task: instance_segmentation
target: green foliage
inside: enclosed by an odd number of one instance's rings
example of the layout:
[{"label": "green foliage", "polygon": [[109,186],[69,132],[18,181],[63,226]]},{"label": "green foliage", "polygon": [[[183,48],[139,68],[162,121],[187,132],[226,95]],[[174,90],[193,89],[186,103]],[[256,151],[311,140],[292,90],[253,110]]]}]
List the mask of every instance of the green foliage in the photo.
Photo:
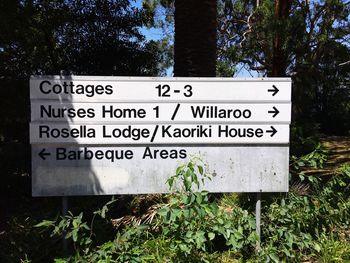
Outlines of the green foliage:
[{"label": "green foliage", "polygon": [[62,237],[73,242],[74,249],[76,254],[74,259],[79,259],[81,253],[88,253],[89,251],[90,245],[92,242],[90,231],[91,230],[87,223],[82,221],[83,217],[83,213],[81,213],[77,216],[75,216],[70,212],[68,212],[68,215],[60,217],[60,220],[55,221],[45,220],[40,223],[36,225],[36,227],[43,228],[53,228],[51,236],[55,236]]},{"label": "green foliage", "polygon": [[323,168],[324,165],[328,158],[328,150],[320,143],[318,143],[315,149],[311,152],[307,154],[300,157],[297,157],[293,155],[290,158],[290,166],[291,180],[292,182],[299,181],[303,184],[307,183],[307,184],[311,185],[313,189],[319,190],[322,186],[321,182],[321,178],[317,175],[305,175],[304,169],[307,167],[316,168]]},{"label": "green foliage", "polygon": [[3,181],[0,185],[0,192],[5,196],[11,195],[31,197],[31,150],[29,144],[29,135],[28,124],[30,120],[29,79],[31,74],[60,74],[62,69],[64,74],[101,75],[147,76],[156,76],[164,73],[163,59],[168,55],[162,51],[167,44],[160,41],[148,41],[141,32],[143,25],[142,10],[135,7],[134,1],[125,0],[111,1],[107,0],[91,1],[84,1],[80,0],[68,1],[55,0],[49,1],[36,1],[25,0],[21,1],[0,1],[0,116],[1,120],[0,129],[0,166]]},{"label": "green foliage", "polygon": [[328,158],[328,150],[320,143],[319,143],[314,150],[310,153],[299,158],[298,158],[294,156],[291,157],[292,164],[294,169],[299,169],[299,167],[304,167],[304,166],[316,168],[323,168],[324,165]]},{"label": "green foliage", "polygon": [[[308,224],[313,216],[310,210],[312,206],[309,199],[305,197],[298,197],[290,194],[289,198],[284,198],[276,201],[264,208],[266,211],[262,220],[263,238],[262,252],[261,256],[274,262],[278,262],[282,259],[293,258],[297,257],[296,260],[300,260],[305,252],[309,252],[313,245],[313,240]],[[296,248],[298,251],[296,254]]]},{"label": "green foliage", "polygon": [[[345,191],[349,192],[344,183],[350,183],[349,178],[339,176],[341,179],[335,177],[324,185],[321,189],[312,196],[303,196],[292,194],[285,198],[277,199],[271,204],[264,207],[265,212],[263,217],[262,234],[263,239],[262,252],[261,256],[272,261],[277,262],[283,260],[291,260],[300,261],[305,258],[315,255],[326,253],[329,248],[319,244],[325,241],[319,238],[338,229],[346,230],[349,224],[350,209],[349,211],[350,202],[349,195],[338,194]],[[339,235],[337,240],[334,244],[339,243]],[[335,252],[332,256],[336,255]]]},{"label": "green foliage", "polygon": [[[30,263],[32,258],[36,260],[33,262],[47,262],[56,251],[54,242],[51,241],[49,234],[38,231],[34,226],[38,222],[31,216],[23,213],[23,209],[21,209],[20,215],[13,216],[10,220],[6,221],[4,217],[2,217],[0,235],[0,261],[6,263],[17,262]],[[40,247],[40,249],[36,248]]]},{"label": "green foliage", "polygon": [[[63,262],[82,262],[86,261],[95,262],[164,262],[172,261],[189,262],[207,262],[215,256],[209,255],[219,250],[229,250],[239,258],[249,256],[253,250],[257,239],[255,232],[255,220],[253,215],[238,207],[227,209],[219,206],[216,201],[212,199],[207,191],[201,189],[204,181],[211,179],[205,164],[198,158],[194,158],[190,161],[178,167],[174,176],[170,177],[168,181],[169,188],[175,190],[167,196],[168,202],[159,207],[153,225],[131,225],[119,231],[114,240],[99,244],[94,241],[93,228],[93,222],[89,225],[83,221],[83,214],[74,217],[72,213],[55,221],[45,220],[36,226],[52,229],[52,236],[59,236],[71,240],[74,250],[74,255],[64,259],[59,259]],[[93,213],[104,217],[112,201]]]},{"label": "green foliage", "polygon": [[291,137],[291,141],[290,150],[292,155],[301,156],[313,151],[318,144],[320,140],[320,129],[319,124],[311,121],[307,121],[303,122],[299,121],[297,122],[293,122],[290,128]]},{"label": "green foliage", "polygon": [[[340,135],[348,135],[350,130],[350,96],[349,81],[350,64],[348,60],[350,56],[349,35],[349,20],[350,8],[347,0],[308,1],[274,1],[222,0],[218,2],[217,59],[217,75],[221,77],[231,77],[240,72],[243,68],[254,75],[265,76],[272,76],[274,68],[279,72],[278,77],[289,76],[293,78],[293,120],[318,125],[322,132]],[[147,24],[155,26],[162,29],[167,39],[172,39],[174,23],[174,0],[143,0]],[[274,12],[277,2],[288,5],[279,9],[285,14],[278,15]],[[165,58],[171,63],[171,54]],[[279,45],[274,42],[278,41]]]},{"label": "green foliage", "polygon": [[35,207],[40,201],[31,199],[31,153],[28,124],[30,120],[29,75],[34,74],[60,74],[62,69],[64,74],[103,75],[146,76],[156,76],[164,73],[163,59],[167,54],[161,50],[168,44],[160,41],[148,41],[141,32],[143,25],[142,10],[136,8],[134,1],[125,0],[111,1],[107,0],[93,1],[84,1],[80,0],[68,1],[55,0],[49,1],[36,1],[25,0],[21,1],[0,1],[0,120],[0,166],[2,181],[0,185],[1,199],[10,201],[4,201],[5,216],[11,215],[15,209],[8,209],[8,207],[20,207],[23,202],[30,200],[28,207]]},{"label": "green foliage", "polygon": [[235,66],[236,65],[231,64],[227,61],[219,61],[221,60],[217,61],[216,72],[217,77],[232,77],[236,73]]},{"label": "green foliage", "polygon": [[[349,80],[350,64],[347,60],[350,56],[349,35],[349,21],[350,7],[346,0],[312,1],[260,1],[258,7],[254,1],[240,0],[223,0],[219,2],[218,59],[220,66],[227,65],[229,72],[231,65],[239,66],[244,65],[251,71],[257,71],[264,76],[272,76],[272,69],[278,69],[279,77],[291,76],[293,80],[293,120],[298,122],[319,123],[320,129],[324,132],[334,134],[348,134],[350,127],[350,97]],[[279,16],[274,12],[276,3],[284,4],[291,3],[290,9],[287,5],[285,14]],[[226,72],[221,67],[220,72]],[[277,40],[280,45],[275,45]]]},{"label": "green foliage", "polygon": [[145,20],[147,26],[150,27],[154,26],[163,29],[166,33],[169,29],[169,28],[173,26],[174,22],[174,0],[143,0],[142,3],[144,20]]},{"label": "green foliage", "polygon": [[[170,191],[185,192],[192,192],[201,188],[199,187],[204,185],[204,180],[206,179],[211,180],[211,176],[205,172],[206,167],[204,163],[198,157],[194,157],[191,161],[185,164],[180,165],[177,167],[175,175],[171,176],[167,181],[168,186]],[[180,180],[180,184],[181,190],[177,190],[177,186]],[[192,189],[195,185],[198,189]]]},{"label": "green foliage", "polygon": [[[78,216],[74,216],[72,212],[69,211],[67,216],[62,216],[55,220],[44,220],[34,226],[44,230],[51,230],[51,236],[60,239],[65,239],[71,242],[74,251],[74,255],[64,259],[58,259],[54,262],[84,262],[84,258],[92,256],[96,258],[96,254],[92,252],[93,241],[94,232],[95,216],[99,216],[103,219],[106,219],[106,213],[109,211],[110,207],[116,200],[113,197],[112,200],[108,202],[101,208],[94,211],[94,215],[92,219],[90,224],[84,221],[83,220],[83,213],[81,212]],[[105,255],[105,250],[99,251],[98,255]],[[102,248],[107,249],[108,247],[108,243],[102,245]]]},{"label": "green foliage", "polygon": [[[341,262],[349,257],[349,240],[344,240],[344,237],[350,223],[350,191],[349,187],[350,183],[350,170],[348,164],[342,165],[336,174],[329,179],[323,180],[319,177],[312,175],[300,174],[299,168],[304,166],[315,167],[321,167],[326,159],[327,151],[319,145],[313,152],[300,158],[295,158],[292,165],[302,180],[306,181],[311,185],[312,191],[312,195],[300,195],[292,193],[285,197],[276,197],[271,204],[265,204],[262,222],[263,237],[260,257],[267,261],[277,262],[284,261],[294,261],[299,262],[303,260],[316,258],[321,262]],[[326,241],[325,239],[330,233],[332,238]]]},{"label": "green foliage", "polygon": [[[137,251],[148,251],[148,257],[143,254],[134,254],[138,259],[149,260],[158,262],[171,261],[175,260],[182,262],[198,262],[202,261],[207,262],[210,258],[208,253],[213,253],[217,249],[217,245],[221,240],[225,249],[230,249],[237,252],[241,250],[252,251],[256,241],[255,228],[255,220],[248,212],[238,208],[228,212],[219,207],[215,201],[210,201],[210,197],[207,191],[195,192],[193,188],[200,189],[203,185],[204,180],[210,178],[205,166],[197,157],[191,161],[178,167],[174,176],[170,177],[168,181],[169,188],[176,191],[168,196],[169,202],[158,209],[155,224],[151,229],[144,226],[145,232],[141,235],[136,233],[127,236],[129,242],[134,243],[134,235],[136,234],[138,242],[143,238],[147,237],[147,241],[142,244],[142,249],[138,247]],[[129,244],[126,239],[124,244]],[[136,247],[141,246],[139,242]],[[130,229],[125,233],[130,233]]]},{"label": "green foliage", "polygon": [[174,183],[179,179],[182,183],[183,189],[174,193],[170,196],[169,205],[162,208],[158,211],[159,217],[157,224],[162,230],[162,235],[167,236],[170,241],[170,247],[178,257],[185,261],[205,260],[203,252],[212,252],[215,248],[215,243],[219,240],[223,240],[226,247],[234,251],[245,250],[247,251],[252,250],[256,241],[255,228],[255,221],[253,216],[239,208],[228,212],[219,207],[216,202],[211,202],[207,191],[194,192],[192,188],[194,186],[200,188],[204,182],[205,177],[210,179],[204,166],[199,159],[194,159],[186,164],[178,167],[175,175],[168,180],[170,189],[173,189]]},{"label": "green foliage", "polygon": [[[263,202],[261,247],[258,253],[254,253],[255,245],[257,241],[255,221],[254,215],[240,207],[241,196],[236,194],[223,195],[219,201],[203,189],[205,181],[210,179],[208,168],[199,158],[194,158],[189,162],[179,166],[167,183],[172,191],[166,197],[167,202],[159,205],[154,219],[151,224],[128,225],[118,231],[114,239],[104,242],[96,243],[92,223],[88,225],[83,219],[82,213],[75,217],[71,214],[56,221],[44,221],[36,226],[52,228],[52,235],[70,239],[74,248],[74,254],[66,258],[57,259],[57,262],[230,262],[234,261],[243,262],[299,262],[303,261],[340,262],[350,259],[350,240],[348,236],[348,227],[350,223],[350,164],[346,163],[341,166],[335,175],[325,180],[315,176],[304,174],[302,179],[311,185],[312,194],[306,195],[291,193],[274,197]],[[300,168],[305,166],[314,167],[322,167],[327,157],[327,150],[319,145],[312,152],[299,158],[294,158],[292,165],[296,174],[300,173]],[[105,218],[110,206],[114,199],[93,214]]]},{"label": "green foliage", "polygon": [[340,166],[338,170],[338,173],[343,174],[346,176],[350,177],[350,163],[348,162],[349,163],[345,163]]},{"label": "green foliage", "polygon": [[4,3],[0,10],[0,22],[2,30],[0,34],[0,58],[3,62],[0,68],[0,76],[15,78],[28,78],[30,74],[60,74],[60,69],[77,74],[104,75],[156,75],[160,72],[158,60],[160,56],[155,42],[146,42],[144,36],[138,31],[143,24],[141,11],[131,6],[130,0],[112,1],[98,1],[94,3],[87,4],[83,1],[40,1],[32,2],[28,1]]},{"label": "green foliage", "polygon": [[318,262],[326,263],[331,262],[346,262],[350,261],[350,240],[336,238],[333,234],[329,235],[328,235],[324,233],[318,238],[318,242],[315,245],[315,258],[316,256]]}]

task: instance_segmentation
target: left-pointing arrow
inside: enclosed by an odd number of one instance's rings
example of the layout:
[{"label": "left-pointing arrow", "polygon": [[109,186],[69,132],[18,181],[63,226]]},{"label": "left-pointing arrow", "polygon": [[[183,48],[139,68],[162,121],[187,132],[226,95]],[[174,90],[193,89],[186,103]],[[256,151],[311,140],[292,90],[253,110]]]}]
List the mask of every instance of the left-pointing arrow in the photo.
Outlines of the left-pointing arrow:
[{"label": "left-pointing arrow", "polygon": [[50,153],[46,152],[45,153],[45,148],[44,148],[39,152],[39,156],[44,160],[46,160],[46,156],[52,155]]}]

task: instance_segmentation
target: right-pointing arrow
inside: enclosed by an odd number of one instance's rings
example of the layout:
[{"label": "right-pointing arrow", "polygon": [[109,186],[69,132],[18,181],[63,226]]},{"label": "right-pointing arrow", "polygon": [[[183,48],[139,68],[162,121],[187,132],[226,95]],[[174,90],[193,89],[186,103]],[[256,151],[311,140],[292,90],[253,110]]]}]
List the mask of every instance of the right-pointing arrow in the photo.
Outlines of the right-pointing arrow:
[{"label": "right-pointing arrow", "polygon": [[268,89],[268,92],[272,92],[272,96],[275,96],[279,91],[279,89],[274,85],[272,85],[273,89]]},{"label": "right-pointing arrow", "polygon": [[273,110],[267,112],[273,114],[272,117],[274,118],[279,114],[279,110],[274,106],[273,105]]},{"label": "right-pointing arrow", "polygon": [[43,159],[41,160],[46,160],[46,156],[52,155],[50,153],[46,152],[45,153],[45,148],[44,148],[39,152],[39,156]]},{"label": "right-pointing arrow", "polygon": [[271,135],[269,136],[273,137],[277,132],[277,130],[272,126],[270,126],[271,130],[266,130],[266,133],[271,133]]}]

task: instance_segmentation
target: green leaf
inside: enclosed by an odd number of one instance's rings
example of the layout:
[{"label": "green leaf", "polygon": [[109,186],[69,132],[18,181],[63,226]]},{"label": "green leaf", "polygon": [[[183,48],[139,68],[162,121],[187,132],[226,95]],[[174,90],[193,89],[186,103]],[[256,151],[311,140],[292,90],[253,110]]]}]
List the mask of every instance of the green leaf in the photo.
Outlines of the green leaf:
[{"label": "green leaf", "polygon": [[237,242],[233,235],[231,235],[231,236],[227,242],[227,245],[231,245],[233,249],[235,249],[239,247]]},{"label": "green leaf", "polygon": [[157,211],[158,214],[163,217],[167,217],[167,216],[169,209],[170,208],[165,207],[167,208],[162,208]]},{"label": "green leaf", "polygon": [[181,166],[177,167],[176,172],[176,174],[177,176],[181,174],[183,169],[183,168],[182,164]]},{"label": "green leaf", "polygon": [[190,191],[191,189],[191,183],[189,179],[187,178],[189,177],[185,177],[183,183],[184,183],[185,191]]},{"label": "green leaf", "polygon": [[78,229],[74,229],[72,232],[72,238],[74,242],[77,242],[78,236]]},{"label": "green leaf", "polygon": [[175,178],[174,177],[170,177],[167,181],[167,184],[169,185],[169,189],[170,191],[173,187]]},{"label": "green leaf", "polygon": [[303,161],[299,161],[298,163],[297,161],[298,166],[302,167],[306,165],[305,164]]},{"label": "green leaf", "polygon": [[186,208],[183,212],[184,216],[186,219],[190,218],[190,211],[187,209]]},{"label": "green leaf", "polygon": [[144,224],[140,224],[138,227],[138,230],[144,231],[150,228],[149,225]]},{"label": "green leaf", "polygon": [[283,248],[283,251],[285,254],[286,255],[289,257],[293,257],[293,256],[290,251],[289,249],[285,248]]},{"label": "green leaf", "polygon": [[198,170],[201,175],[203,175],[204,170],[202,166],[198,166]]},{"label": "green leaf", "polygon": [[182,214],[182,210],[178,208],[173,208],[171,211],[172,215],[173,213],[175,217],[177,217]]},{"label": "green leaf", "polygon": [[90,230],[90,227],[86,224],[82,224],[81,227],[87,230]]},{"label": "green leaf", "polygon": [[193,231],[187,231],[185,235],[187,239],[188,237],[188,239],[192,238],[193,234]]},{"label": "green leaf", "polygon": [[235,238],[239,240],[239,239],[243,239],[243,234],[238,231],[234,231],[234,234]]},{"label": "green leaf", "polygon": [[208,233],[209,240],[213,240],[215,237],[215,233],[211,232]]},{"label": "green leaf", "polygon": [[111,200],[104,205],[107,206],[116,202],[117,201],[114,197],[114,195]]},{"label": "green leaf", "polygon": [[276,254],[272,253],[268,255],[270,256],[269,257],[275,262],[278,263],[279,262],[279,258]]},{"label": "green leaf", "polygon": [[202,195],[199,193],[194,194],[196,195],[196,200],[197,204],[201,204],[202,202]]},{"label": "green leaf", "polygon": [[183,244],[179,244],[179,246],[180,250],[187,254],[191,253],[190,252],[190,249],[187,245]]},{"label": "green leaf", "polygon": [[313,246],[316,251],[319,252],[321,251],[321,248],[319,244],[317,243],[315,243],[314,246]]},{"label": "green leaf", "polygon": [[52,226],[54,225],[54,221],[46,220],[45,220],[33,226],[36,227],[47,227]]},{"label": "green leaf", "polygon": [[77,219],[80,223],[81,221],[83,216],[83,212],[81,212],[78,217]]},{"label": "green leaf", "polygon": [[204,231],[198,231],[195,235],[195,239],[197,247],[197,248],[201,248],[206,240],[205,233]]},{"label": "green leaf", "polygon": [[69,239],[72,235],[72,232],[67,232],[65,236],[65,239]]},{"label": "green leaf", "polygon": [[188,204],[192,204],[195,200],[196,198],[195,194],[191,194],[190,199],[190,203]]}]

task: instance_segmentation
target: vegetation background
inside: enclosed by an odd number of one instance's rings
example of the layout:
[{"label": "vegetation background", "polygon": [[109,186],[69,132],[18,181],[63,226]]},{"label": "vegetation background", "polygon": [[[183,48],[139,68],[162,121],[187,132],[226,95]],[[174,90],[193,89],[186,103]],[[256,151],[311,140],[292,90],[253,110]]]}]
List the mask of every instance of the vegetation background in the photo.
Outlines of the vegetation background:
[{"label": "vegetation background", "polygon": [[[302,261],[339,262],[350,260],[349,196],[350,160],[350,28],[349,21],[350,3],[344,0],[301,1],[297,0],[265,0],[261,1],[239,0],[200,1],[144,0],[142,4],[127,0],[66,1],[62,0],[0,0],[0,7],[0,165],[1,173],[0,196],[0,262],[67,262],[186,262],[205,261],[209,262],[256,261]],[[202,176],[209,176],[199,160],[194,160],[174,171],[174,179],[184,182],[184,189],[175,190],[169,196],[117,196],[114,201],[107,203],[111,197],[83,197],[70,199],[71,215],[60,219],[61,198],[31,198],[29,129],[30,111],[28,80],[31,74],[121,75],[126,76],[163,76],[169,67],[174,67],[175,75],[191,75],[193,71],[181,72],[181,61],[175,57],[182,44],[173,45],[180,30],[192,30],[196,27],[215,27],[216,41],[192,38],[187,39],[199,51],[199,58],[212,50],[200,50],[210,45],[216,46],[214,55],[216,62],[207,69],[215,76],[234,77],[243,72],[260,76],[291,76],[293,81],[293,118],[291,142],[290,191],[287,195],[267,195],[263,197],[263,227],[261,250],[255,254],[255,226],[253,206],[254,200],[251,195],[211,195],[205,192],[196,193],[196,186]],[[179,10],[215,10],[215,19],[204,25],[200,14],[192,26],[174,27],[175,8]],[[158,41],[148,40],[141,32],[143,27],[156,28],[164,34]],[[71,241],[68,255],[62,255],[60,239],[64,236]],[[179,16],[176,23],[189,23]]]}]

